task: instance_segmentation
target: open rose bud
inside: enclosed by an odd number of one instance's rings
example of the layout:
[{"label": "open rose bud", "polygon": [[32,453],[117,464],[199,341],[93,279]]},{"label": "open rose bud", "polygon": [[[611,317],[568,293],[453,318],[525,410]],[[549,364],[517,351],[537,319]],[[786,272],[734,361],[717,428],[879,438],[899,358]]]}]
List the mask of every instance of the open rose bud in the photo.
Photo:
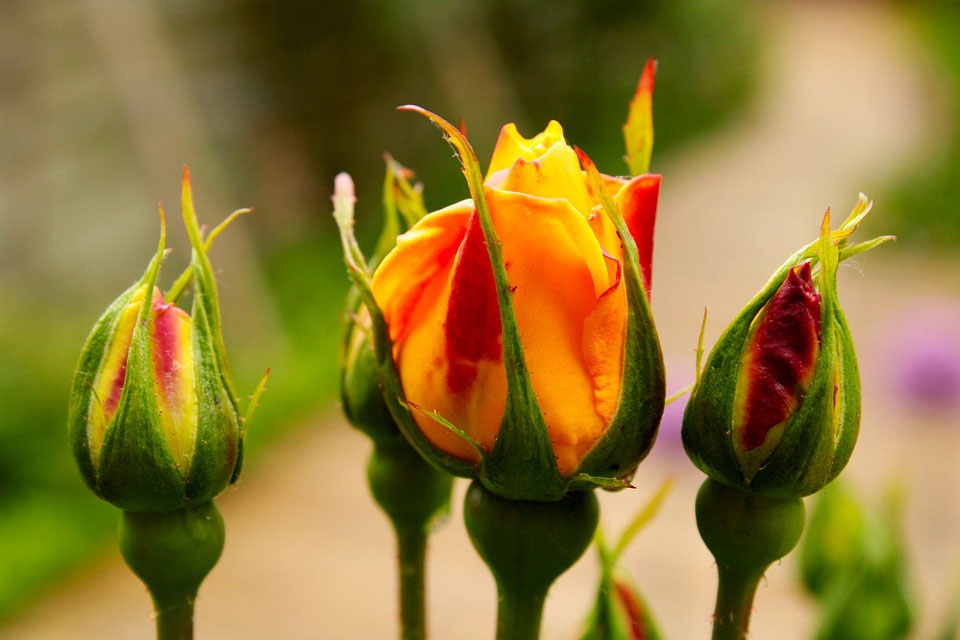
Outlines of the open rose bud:
[{"label": "open rose bud", "polygon": [[188,176],[185,172],[183,198],[184,218],[193,248],[191,272],[174,286],[180,289],[193,277],[194,293],[190,314],[175,305],[174,299],[165,300],[156,286],[164,251],[164,231],[157,252],[141,280],[118,297],[98,321],[84,346],[72,387],[68,428],[73,451],[85,481],[98,496],[128,512],[167,511],[214,498],[236,477],[241,453],[241,423],[223,349],[216,287],[195,216]]},{"label": "open rose bud", "polygon": [[890,239],[884,237],[847,248],[846,240],[870,209],[864,197],[840,230],[830,233],[828,211],[818,240],[791,257],[734,320],[716,344],[686,407],[682,431],[683,444],[693,463],[717,482],[768,497],[804,496],[816,492],[836,477],[848,462],[858,435],[860,414],[860,385],[855,352],[847,323],[837,298],[836,273],[839,261]]},{"label": "open rose bud", "polygon": [[353,221],[337,214],[353,279],[366,289],[385,397],[401,430],[421,454],[452,474],[479,478],[486,488],[507,498],[556,501],[576,486],[623,486],[652,445],[664,402],[664,365],[648,302],[653,230],[660,176],[647,174],[628,179],[601,176],[591,162],[568,145],[556,121],[531,139],[523,138],[512,124],[503,128],[485,178],[481,175],[472,149],[461,132],[437,116],[411,106],[441,126],[459,153],[473,197],[427,215],[402,236],[368,281],[349,228]]}]

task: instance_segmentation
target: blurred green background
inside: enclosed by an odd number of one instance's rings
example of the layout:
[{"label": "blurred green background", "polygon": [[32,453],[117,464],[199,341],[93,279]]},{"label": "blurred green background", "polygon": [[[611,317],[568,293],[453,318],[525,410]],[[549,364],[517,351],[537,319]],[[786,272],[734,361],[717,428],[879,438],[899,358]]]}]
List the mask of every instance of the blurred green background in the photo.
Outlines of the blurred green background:
[{"label": "blurred green background", "polygon": [[[609,173],[625,171],[619,127],[646,57],[660,59],[655,98],[656,168],[733,123],[749,123],[777,12],[757,3],[714,0],[655,0],[643,2],[540,0],[262,2],[258,0],[113,2],[8,0],[0,4],[0,586],[0,620],[22,608],[55,579],[75,570],[108,545],[117,514],[83,488],[65,443],[67,392],[79,349],[98,314],[143,270],[157,237],[156,200],[176,213],[181,163],[190,164],[201,221],[211,225],[241,205],[256,209],[219,239],[212,256],[222,290],[226,339],[241,389],[251,389],[268,364],[274,372],[248,443],[252,468],[275,437],[335,400],[337,327],[346,283],[328,201],[334,174],[346,169],[357,181],[360,242],[371,245],[378,226],[383,151],[417,172],[429,208],[437,208],[467,195],[454,162],[434,128],[394,107],[415,102],[454,120],[462,117],[481,158],[488,156],[502,123],[513,121],[530,136],[552,118]],[[896,180],[863,185],[884,201],[886,227],[895,226],[906,253],[958,252],[960,219],[955,196],[960,183],[960,17],[956,4],[893,4],[899,27],[928,54],[932,68],[919,70],[945,118],[940,145],[903,168]],[[169,285],[189,257],[185,235],[175,223],[162,281]]]}]

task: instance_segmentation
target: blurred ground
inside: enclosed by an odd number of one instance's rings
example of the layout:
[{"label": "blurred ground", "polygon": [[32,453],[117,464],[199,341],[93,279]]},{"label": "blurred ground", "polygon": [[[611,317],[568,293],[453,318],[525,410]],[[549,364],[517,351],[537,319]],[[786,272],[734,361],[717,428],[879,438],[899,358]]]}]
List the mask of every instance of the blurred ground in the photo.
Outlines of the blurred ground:
[{"label": "blurred ground", "polygon": [[[692,377],[693,353],[703,305],[710,307],[707,344],[787,254],[815,234],[824,208],[831,204],[840,217],[855,203],[857,190],[880,186],[923,148],[937,144],[938,114],[931,111],[928,90],[916,73],[919,55],[890,10],[877,3],[793,3],[778,5],[757,108],[734,127],[655,168],[665,174],[657,236],[654,305],[670,373],[669,390],[685,385]],[[203,587],[198,604],[197,631],[201,638],[389,638],[395,634],[394,573],[390,531],[366,493],[362,463],[369,445],[332,410],[308,421],[267,453],[236,488],[219,500],[227,522],[228,540],[224,557]],[[956,299],[959,262],[946,258],[898,259],[895,245],[866,256],[841,270],[841,296],[857,341],[863,377],[864,403],[860,443],[846,474],[868,499],[894,480],[905,483],[908,495],[906,533],[922,621],[928,629],[943,609],[949,572],[960,564],[960,503],[960,432],[957,413],[919,415],[891,401],[887,378],[890,336],[901,328],[895,322],[913,302],[935,296]],[[711,559],[696,534],[692,504],[701,476],[691,468],[679,446],[675,420],[666,419],[660,440],[635,480],[638,490],[603,496],[603,521],[617,531],[667,474],[679,480],[663,511],[627,554],[627,562],[668,639],[707,638],[716,580]],[[75,577],[0,630],[0,639],[151,638],[150,604],[142,587],[111,550],[96,571]],[[456,498],[453,515],[433,539],[428,577],[431,626],[434,638],[472,640],[492,637],[495,601],[493,582],[468,544]],[[796,585],[793,558],[772,569],[758,596],[752,637],[788,640],[808,637],[816,612]],[[557,583],[547,604],[543,638],[570,638],[584,614],[594,587],[594,559],[589,555]],[[883,233],[883,201],[861,235]]]}]

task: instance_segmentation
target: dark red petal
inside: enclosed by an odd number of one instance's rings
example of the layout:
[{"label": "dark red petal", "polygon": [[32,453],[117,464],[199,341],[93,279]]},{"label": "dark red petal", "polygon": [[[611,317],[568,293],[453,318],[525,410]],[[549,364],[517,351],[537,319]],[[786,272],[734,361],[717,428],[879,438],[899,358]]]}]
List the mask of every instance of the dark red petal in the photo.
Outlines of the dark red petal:
[{"label": "dark red petal", "polygon": [[820,339],[820,297],[812,284],[809,261],[791,270],[783,284],[768,304],[751,341],[743,424],[741,434],[744,449],[749,451],[763,445],[769,430],[784,421],[801,401],[815,363]]},{"label": "dark red petal", "polygon": [[620,194],[619,203],[621,211],[629,231],[637,246],[639,262],[648,296],[652,286],[652,259],[654,230],[659,192],[661,181],[661,175],[646,174],[635,177],[624,186]]},{"label": "dark red petal", "polygon": [[454,267],[449,304],[444,328],[448,363],[447,387],[452,393],[463,391],[471,386],[477,374],[477,363],[482,360],[497,360],[502,356],[500,315],[493,273],[478,216],[475,210],[470,218]]}]

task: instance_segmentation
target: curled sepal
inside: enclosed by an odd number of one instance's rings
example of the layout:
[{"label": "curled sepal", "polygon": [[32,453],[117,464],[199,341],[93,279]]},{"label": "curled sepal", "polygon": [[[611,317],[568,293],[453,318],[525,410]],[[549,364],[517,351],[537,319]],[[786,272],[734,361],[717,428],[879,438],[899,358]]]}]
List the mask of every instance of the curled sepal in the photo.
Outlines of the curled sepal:
[{"label": "curled sepal", "polygon": [[476,155],[462,131],[439,116],[417,106],[408,105],[399,108],[420,113],[438,126],[459,157],[481,228],[495,284],[502,332],[502,344],[507,386],[506,407],[494,447],[480,465],[477,476],[487,489],[510,499],[553,501],[558,500],[566,494],[568,483],[560,473],[544,419],[536,398],[526,362],[513,308],[512,295],[500,244],[494,228],[487,201],[487,192]]},{"label": "curled sepal", "polygon": [[626,288],[628,311],[624,352],[624,370],[617,411],[604,433],[580,464],[576,473],[596,478],[628,479],[653,445],[663,410],[666,391],[664,362],[656,328],[645,289],[636,244],[617,206],[603,187],[602,179],[593,162],[581,151],[577,149],[581,164],[586,172],[591,190],[599,200],[604,211],[614,223],[620,237],[624,255],[623,284]]},{"label": "curled sepal", "polygon": [[[820,238],[791,256],[731,323],[712,350],[685,411],[682,435],[685,448],[693,463],[715,480],[757,495],[775,497],[804,496],[818,491],[840,473],[850,457],[858,433],[860,412],[860,386],[855,352],[849,329],[837,297],[836,274],[840,259],[861,252],[845,244],[870,207],[863,196],[852,214],[836,232],[829,229],[829,210],[822,223]],[[883,238],[864,243],[868,249],[883,243]]]},{"label": "curled sepal", "polygon": [[[472,478],[476,470],[474,464],[447,454],[434,446],[417,425],[404,394],[397,367],[392,352],[392,343],[383,312],[373,295],[370,274],[366,261],[354,235],[354,209],[355,199],[352,179],[344,172],[337,176],[333,201],[333,216],[339,230],[347,273],[354,286],[355,293],[369,318],[369,326],[364,322],[365,331],[369,331],[367,349],[372,349],[373,364],[387,410],[402,434],[421,456],[439,468],[453,475]],[[389,438],[389,433],[364,430],[375,439]],[[368,386],[364,393],[370,392]]]}]

